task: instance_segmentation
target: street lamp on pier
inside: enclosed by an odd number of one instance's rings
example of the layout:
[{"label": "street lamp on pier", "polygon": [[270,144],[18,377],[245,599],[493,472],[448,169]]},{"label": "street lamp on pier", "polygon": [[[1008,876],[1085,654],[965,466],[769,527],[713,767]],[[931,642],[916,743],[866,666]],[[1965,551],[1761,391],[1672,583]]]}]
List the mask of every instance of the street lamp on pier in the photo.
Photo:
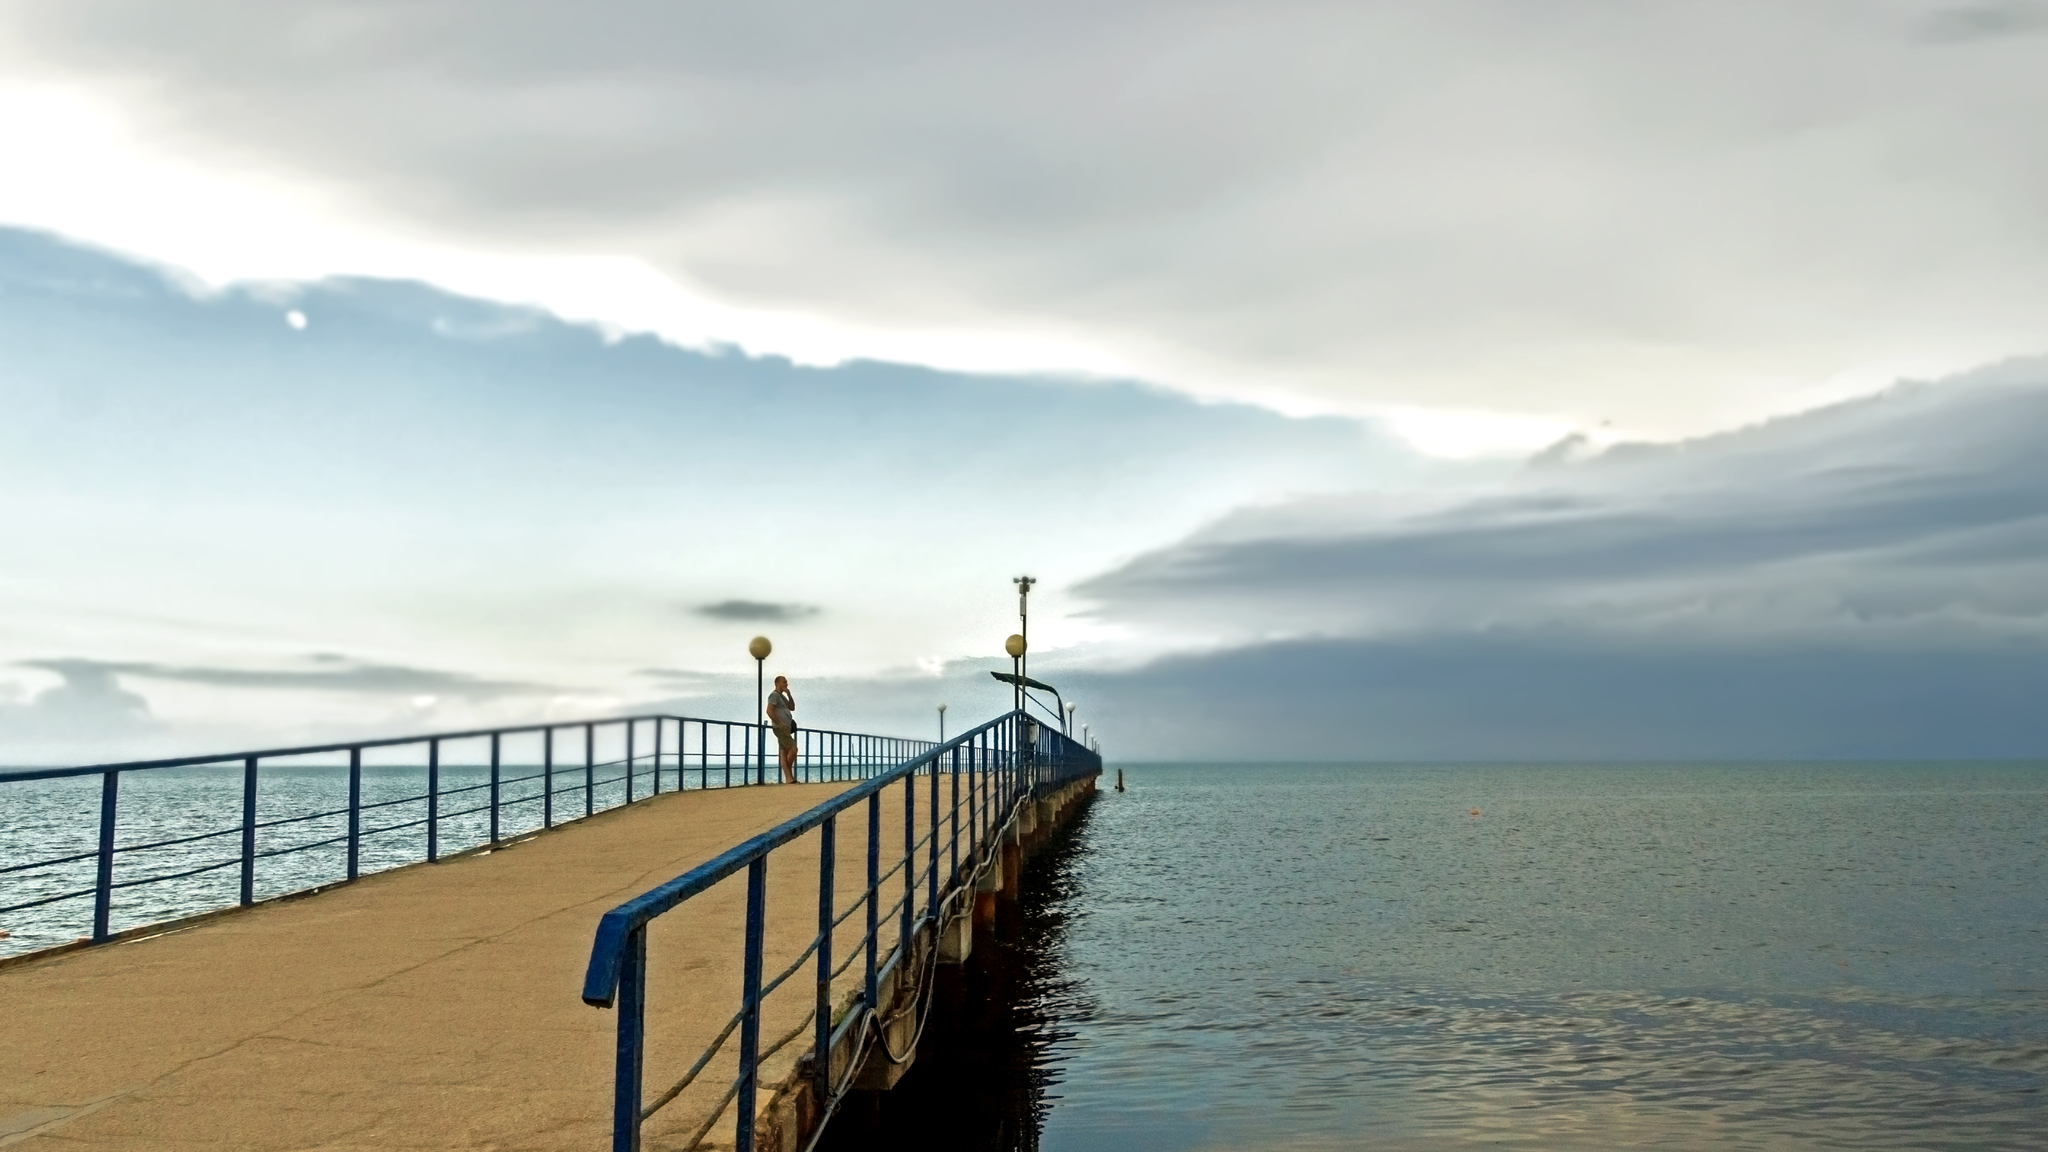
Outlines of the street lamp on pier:
[{"label": "street lamp on pier", "polygon": [[1024,677],[1022,671],[1022,661],[1026,651],[1026,640],[1022,634],[1012,634],[1005,640],[1005,650],[1013,661],[1013,710],[1023,710]]},{"label": "street lamp on pier", "polygon": [[748,652],[757,662],[757,704],[753,722],[760,727],[757,736],[757,784],[765,783],[766,726],[763,720],[765,701],[764,688],[765,659],[772,653],[772,643],[766,636],[756,636],[748,643]]}]

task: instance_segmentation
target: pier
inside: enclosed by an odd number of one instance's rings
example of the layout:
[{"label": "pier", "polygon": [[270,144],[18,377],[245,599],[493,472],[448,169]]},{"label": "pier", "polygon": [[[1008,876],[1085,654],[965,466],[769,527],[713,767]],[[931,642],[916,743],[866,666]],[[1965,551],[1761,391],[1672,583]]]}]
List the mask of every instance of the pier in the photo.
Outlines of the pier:
[{"label": "pier", "polygon": [[[599,760],[593,724],[563,788],[591,813],[558,826],[508,831],[499,821],[510,790],[498,756],[512,732],[432,737],[431,764],[454,742],[490,738],[493,838],[432,860],[121,933],[106,922],[111,883],[97,887],[95,938],[0,966],[0,1011],[10,1041],[0,1048],[0,1144],[25,1148],[803,1148],[837,1107],[856,1093],[888,1090],[913,1064],[937,966],[968,962],[1033,845],[1092,792],[1099,758],[1016,712],[940,745],[811,733],[799,785],[758,784],[758,726],[743,725],[739,780],[724,788],[716,722],[643,717],[654,737],[623,760]],[[253,800],[238,832],[245,874],[258,859]],[[593,799],[622,769],[628,802],[600,812]],[[358,841],[364,825],[358,780],[345,817]],[[363,745],[288,754],[363,757]],[[664,776],[688,788],[649,791]]]}]

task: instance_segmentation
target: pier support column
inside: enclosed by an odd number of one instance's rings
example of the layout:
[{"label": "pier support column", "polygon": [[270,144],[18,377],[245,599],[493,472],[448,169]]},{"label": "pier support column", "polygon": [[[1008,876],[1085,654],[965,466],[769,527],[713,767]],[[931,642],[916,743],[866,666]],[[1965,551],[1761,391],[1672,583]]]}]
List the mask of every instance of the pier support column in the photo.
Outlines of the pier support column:
[{"label": "pier support column", "polygon": [[938,959],[941,964],[956,965],[965,963],[972,953],[973,924],[971,915],[958,915],[948,921],[939,935],[938,946],[939,950]]},{"label": "pier support column", "polygon": [[1003,843],[1000,853],[1001,881],[997,891],[999,898],[1006,904],[1015,905],[1021,896],[1022,849],[1017,841]]}]

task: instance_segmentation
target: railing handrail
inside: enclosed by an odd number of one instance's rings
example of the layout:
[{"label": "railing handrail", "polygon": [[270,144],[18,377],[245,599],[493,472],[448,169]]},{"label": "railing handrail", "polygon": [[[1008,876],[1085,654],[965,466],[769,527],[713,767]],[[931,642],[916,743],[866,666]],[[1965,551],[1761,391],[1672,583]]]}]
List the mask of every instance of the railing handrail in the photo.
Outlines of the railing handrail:
[{"label": "railing handrail", "polygon": [[[641,1126],[647,1118],[680,1097],[737,1031],[737,1076],[688,1142],[694,1148],[730,1105],[737,1107],[733,1145],[742,1152],[754,1152],[763,1064],[810,1028],[811,1129],[815,1135],[836,1109],[876,1043],[902,1064],[884,1030],[882,980],[893,980],[889,998],[900,998],[904,978],[913,981],[906,1010],[917,1010],[913,1049],[930,1007],[931,968],[945,949],[939,936],[962,915],[960,900],[984,883],[1025,804],[1058,786],[1101,774],[1101,757],[1018,708],[879,770],[836,796],[607,911],[597,925],[582,990],[586,1004],[615,1011],[617,1032],[613,1109],[613,1152],[639,1152]],[[643,1107],[650,925],[656,918],[744,870],[747,879],[739,1009],[672,1087]],[[814,831],[818,838],[817,933],[780,974],[770,976],[765,962],[769,863],[774,853]],[[762,1048],[765,1001],[808,962],[817,966],[813,1005],[794,1031]],[[865,890],[838,912],[838,819],[863,805],[867,815]],[[901,862],[882,871],[882,802],[888,789],[903,786]],[[865,954],[865,965],[844,1015],[834,1010],[834,981]],[[837,961],[835,930],[865,905],[867,923],[843,961]],[[919,782],[927,780],[928,832],[916,837]],[[884,910],[882,886],[901,872],[902,896]],[[881,951],[883,920],[891,921],[897,938],[885,957]],[[941,813],[941,777],[951,774],[950,804]],[[941,885],[942,842],[951,863],[949,878]],[[914,975],[902,966],[921,953],[926,959]],[[851,1044],[844,1062],[832,1055],[842,1042]],[[924,913],[918,913],[918,888],[923,887]]]},{"label": "railing handrail", "polygon": [[[332,846],[343,858],[333,880],[357,880],[370,840],[423,827],[425,862],[441,859],[443,825],[488,811],[488,831],[455,825],[472,847],[502,842],[501,814],[511,806],[538,803],[536,832],[598,812],[597,792],[624,781],[623,803],[632,804],[643,764],[652,796],[661,793],[664,774],[673,770],[678,791],[690,788],[689,724],[699,726],[695,757],[699,788],[712,785],[715,728],[723,735],[723,786],[769,783],[769,723],[657,712],[373,738],[269,749],[77,766],[51,766],[0,772],[0,797],[13,786],[54,779],[100,778],[98,845],[93,851],[55,851],[45,858],[0,863],[0,890],[23,884],[24,890],[0,895],[0,915],[91,899],[91,942],[114,939],[115,894],[128,889],[175,882],[240,864],[239,906],[255,904],[260,861]],[[197,835],[123,845],[117,835],[122,777],[134,773],[190,765],[241,771],[241,818]],[[796,768],[801,780],[844,780],[895,767],[905,755],[933,747],[931,740],[806,727],[800,732]],[[348,804],[325,812],[313,803],[282,814],[259,812],[262,773],[281,767],[347,778]],[[240,832],[239,854],[219,860],[178,859],[174,868],[115,880],[117,862],[132,870],[145,854],[167,849],[177,856]],[[365,803],[364,768],[426,773],[424,792]],[[275,830],[319,820],[345,821],[345,828],[279,846]],[[372,809],[424,803],[424,817],[375,827],[362,820]],[[444,770],[487,767],[488,781],[444,788]],[[97,859],[93,882],[60,882],[56,870]],[[500,789],[539,780],[536,793],[506,798]],[[452,811],[443,803],[488,790],[488,802],[460,800]],[[385,758],[406,763],[365,764],[366,750]],[[558,812],[560,798],[581,791],[581,800]],[[635,741],[653,729],[644,756]],[[529,738],[537,746],[530,761],[521,745]],[[662,748],[670,727],[674,730],[674,751]],[[330,882],[295,873],[315,888]],[[412,756],[388,755],[400,749],[413,749]],[[383,858],[372,871],[395,864]],[[623,754],[613,754],[622,735]]]},{"label": "railing handrail", "polygon": [[[609,725],[657,720],[708,723],[751,728],[767,727],[766,721],[731,720],[663,712],[601,717],[524,725],[344,741],[327,744],[101,764],[19,769],[0,772],[0,783],[163,768],[223,764],[251,759],[266,759],[415,744],[431,741],[454,741],[596,725]],[[804,731],[845,736],[872,736],[877,734],[808,727]],[[924,742],[915,737],[888,737],[915,742]]]},{"label": "railing handrail", "polygon": [[592,1006],[611,1008],[615,998],[624,948],[629,934],[638,928],[848,808],[938,759],[941,754],[1012,721],[1023,713],[1013,710],[868,778],[856,786],[682,874],[608,911],[600,920],[594,939],[581,998]]}]

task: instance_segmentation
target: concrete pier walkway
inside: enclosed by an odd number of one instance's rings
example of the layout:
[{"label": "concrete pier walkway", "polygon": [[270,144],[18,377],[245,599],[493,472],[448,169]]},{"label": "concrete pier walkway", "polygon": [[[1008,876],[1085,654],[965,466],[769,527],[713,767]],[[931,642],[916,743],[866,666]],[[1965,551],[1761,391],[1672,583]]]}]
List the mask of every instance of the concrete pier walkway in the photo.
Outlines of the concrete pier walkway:
[{"label": "concrete pier walkway", "polygon": [[[274,902],[173,932],[0,968],[0,1143],[22,1152],[65,1150],[594,1149],[608,1144],[615,1017],[582,1004],[578,992],[597,919],[608,909],[853,785],[838,783],[669,793],[479,854],[375,875],[315,895]],[[742,877],[730,880],[650,929],[650,967],[658,977],[648,1004],[650,1087],[672,1079],[730,1017],[739,985]],[[777,857],[769,888],[769,958],[797,955],[816,929],[816,835]],[[840,832],[836,887],[851,900],[864,882],[865,829]],[[679,1103],[647,1129],[651,1149],[702,1120]],[[763,1018],[770,1035],[802,1021],[801,995]],[[884,804],[884,844],[902,843],[901,804]]]}]

